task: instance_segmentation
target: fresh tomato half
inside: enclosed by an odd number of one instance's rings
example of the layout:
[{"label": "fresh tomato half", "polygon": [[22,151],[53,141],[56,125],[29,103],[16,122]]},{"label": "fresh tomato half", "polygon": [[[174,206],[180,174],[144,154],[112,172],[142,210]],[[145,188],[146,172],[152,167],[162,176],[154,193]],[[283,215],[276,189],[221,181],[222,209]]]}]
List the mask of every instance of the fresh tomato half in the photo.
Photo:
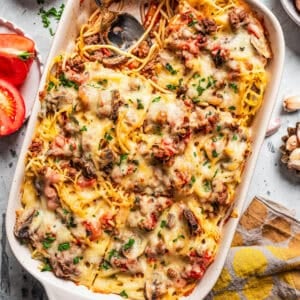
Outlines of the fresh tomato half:
[{"label": "fresh tomato half", "polygon": [[10,134],[18,130],[22,125],[24,121],[25,115],[25,106],[23,98],[17,89],[12,85],[10,83],[0,79],[0,136],[5,136]]},{"label": "fresh tomato half", "polygon": [[16,86],[20,85],[24,82],[26,78],[35,56],[35,46],[34,42],[30,39],[20,35],[14,34],[0,34],[0,77]]}]

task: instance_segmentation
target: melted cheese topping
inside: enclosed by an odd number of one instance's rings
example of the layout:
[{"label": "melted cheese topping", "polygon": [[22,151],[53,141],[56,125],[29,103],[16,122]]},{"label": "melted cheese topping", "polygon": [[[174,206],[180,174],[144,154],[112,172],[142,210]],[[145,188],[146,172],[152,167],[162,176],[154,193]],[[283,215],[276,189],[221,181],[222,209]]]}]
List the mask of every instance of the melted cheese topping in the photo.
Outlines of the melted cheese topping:
[{"label": "melted cheese topping", "polygon": [[[166,16],[150,5],[145,36],[152,30],[152,43],[144,57],[137,57],[131,50],[125,53],[111,45],[106,47],[100,40],[86,45],[92,36],[96,40],[100,25],[99,16],[108,17],[110,12],[98,10],[93,13],[88,23],[82,27],[75,52],[55,59],[44,91],[41,95],[41,111],[33,140],[28,152],[22,195],[22,208],[18,210],[15,231],[16,236],[30,245],[34,257],[42,261],[41,271],[53,271],[55,275],[87,286],[96,292],[117,294],[132,299],[176,299],[191,292],[215,258],[221,235],[222,225],[233,207],[235,191],[240,181],[244,166],[251,149],[251,122],[261,104],[267,80],[265,68],[271,53],[263,27],[248,7],[239,0],[224,0],[187,1],[181,0],[176,8],[168,1],[161,1],[159,5],[165,9]],[[108,66],[104,59],[112,50],[129,58],[113,68]],[[156,28],[154,20],[159,19]],[[75,64],[73,58],[80,59]]]}]

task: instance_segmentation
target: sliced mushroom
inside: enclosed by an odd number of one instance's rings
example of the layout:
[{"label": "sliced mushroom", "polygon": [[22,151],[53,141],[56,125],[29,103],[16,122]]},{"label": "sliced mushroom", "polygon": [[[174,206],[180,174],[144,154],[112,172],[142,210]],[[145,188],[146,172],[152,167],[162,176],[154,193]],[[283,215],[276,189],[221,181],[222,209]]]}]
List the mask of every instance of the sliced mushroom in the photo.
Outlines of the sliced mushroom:
[{"label": "sliced mushroom", "polygon": [[[146,299],[147,300],[156,300],[160,299],[162,295],[166,292],[166,289],[165,284],[164,284],[159,280],[158,279],[154,279],[152,282],[148,281],[146,281],[144,288],[144,295]],[[154,277],[156,277],[156,274],[154,274]]]},{"label": "sliced mushroom", "polygon": [[171,229],[175,226],[176,222],[176,218],[174,214],[170,213],[167,215],[167,226],[170,230]]},{"label": "sliced mushroom", "polygon": [[14,233],[17,238],[23,240],[28,240],[30,236],[30,227],[34,216],[36,212],[36,210],[32,208],[33,209],[26,210],[22,212],[22,213],[18,215],[16,223],[14,227]]},{"label": "sliced mushroom", "polygon": [[283,105],[284,110],[288,112],[292,112],[296,111],[300,109],[300,95],[298,95],[294,96],[288,97],[284,100]]},{"label": "sliced mushroom", "polygon": [[184,209],[183,211],[183,215],[187,222],[189,227],[190,232],[192,235],[198,232],[199,228],[199,225],[197,220],[193,212],[189,209]]}]

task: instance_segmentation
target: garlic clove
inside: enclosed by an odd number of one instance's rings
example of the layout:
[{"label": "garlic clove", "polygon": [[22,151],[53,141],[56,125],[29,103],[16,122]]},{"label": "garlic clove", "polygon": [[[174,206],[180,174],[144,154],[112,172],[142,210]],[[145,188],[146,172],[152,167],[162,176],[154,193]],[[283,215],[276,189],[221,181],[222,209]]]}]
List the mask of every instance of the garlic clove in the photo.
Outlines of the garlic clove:
[{"label": "garlic clove", "polygon": [[296,95],[296,96],[287,97],[283,102],[283,106],[284,110],[288,112],[292,112],[296,111],[300,109],[300,95]]},{"label": "garlic clove", "polygon": [[266,137],[268,137],[274,134],[278,131],[281,126],[281,122],[280,118],[275,118],[277,119],[272,119],[269,124],[266,132]]},{"label": "garlic clove", "polygon": [[293,150],[289,156],[289,158],[290,162],[300,160],[300,148],[297,148]]}]

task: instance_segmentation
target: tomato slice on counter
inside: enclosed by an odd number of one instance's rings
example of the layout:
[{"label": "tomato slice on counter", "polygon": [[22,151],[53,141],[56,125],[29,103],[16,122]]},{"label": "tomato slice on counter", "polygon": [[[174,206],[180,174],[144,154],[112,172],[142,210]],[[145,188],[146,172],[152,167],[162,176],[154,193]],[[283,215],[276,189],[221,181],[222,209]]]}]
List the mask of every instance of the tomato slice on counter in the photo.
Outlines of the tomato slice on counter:
[{"label": "tomato slice on counter", "polygon": [[23,98],[17,89],[12,85],[10,83],[0,79],[0,136],[5,136],[10,134],[18,130],[22,125],[24,121],[25,115],[25,106]]},{"label": "tomato slice on counter", "polygon": [[0,34],[0,78],[5,80],[16,86],[20,85],[24,82],[26,78],[32,63],[35,56],[35,46],[34,42],[30,39],[20,35],[14,34]]}]

